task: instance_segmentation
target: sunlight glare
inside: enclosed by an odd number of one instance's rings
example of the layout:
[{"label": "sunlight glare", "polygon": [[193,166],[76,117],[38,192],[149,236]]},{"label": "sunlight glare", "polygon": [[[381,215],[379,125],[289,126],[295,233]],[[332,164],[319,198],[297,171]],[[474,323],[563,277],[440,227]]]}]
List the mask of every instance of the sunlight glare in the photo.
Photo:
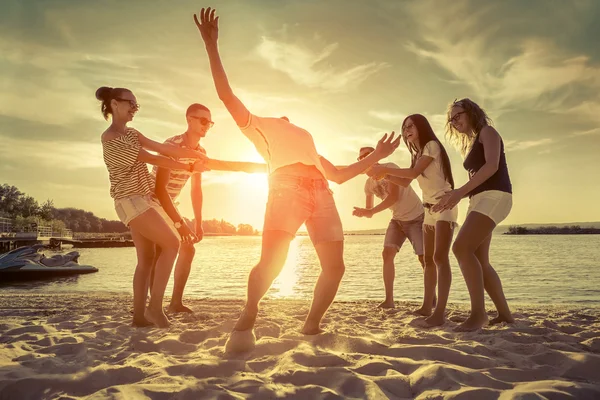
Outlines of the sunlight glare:
[{"label": "sunlight glare", "polygon": [[282,271],[276,279],[272,287],[275,292],[272,296],[279,298],[286,297],[290,297],[295,293],[295,289],[299,278],[298,273],[299,240],[297,236],[291,243],[290,246],[287,259]]}]

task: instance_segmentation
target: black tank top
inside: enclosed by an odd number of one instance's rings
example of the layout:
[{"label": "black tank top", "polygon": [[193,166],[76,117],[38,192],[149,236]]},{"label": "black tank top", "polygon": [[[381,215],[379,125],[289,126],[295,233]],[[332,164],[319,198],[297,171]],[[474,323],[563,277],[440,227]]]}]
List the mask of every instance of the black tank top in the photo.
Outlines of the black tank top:
[{"label": "black tank top", "polygon": [[[494,175],[493,175],[484,182],[469,193],[469,198],[484,191],[495,190],[512,193],[512,187],[508,171],[503,141],[501,140],[500,156],[498,169]],[[480,134],[477,134],[474,141],[472,148],[463,163],[464,168],[468,171],[470,179],[474,176],[485,163],[484,145],[479,140]]]}]

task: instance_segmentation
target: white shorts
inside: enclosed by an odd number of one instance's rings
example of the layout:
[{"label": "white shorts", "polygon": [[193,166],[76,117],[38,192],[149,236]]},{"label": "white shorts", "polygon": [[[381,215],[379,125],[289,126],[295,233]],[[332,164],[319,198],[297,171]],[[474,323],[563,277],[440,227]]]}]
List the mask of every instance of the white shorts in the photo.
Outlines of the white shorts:
[{"label": "white shorts", "polygon": [[156,198],[150,195],[135,195],[114,200],[115,209],[120,220],[128,227],[131,221],[151,208],[155,209],[164,220],[179,240],[181,240],[181,237],[176,229],[172,220],[164,210]]},{"label": "white shorts", "polygon": [[450,222],[452,226],[456,226],[458,217],[458,207],[456,206],[449,210],[445,210],[441,212],[432,212],[430,208],[425,208],[425,215],[423,224],[426,225],[435,226],[437,221],[445,221]]},{"label": "white shorts", "polygon": [[496,225],[503,221],[510,213],[512,206],[512,194],[506,192],[495,190],[489,190],[476,194],[470,198],[467,215],[473,211],[483,214],[493,220]]}]

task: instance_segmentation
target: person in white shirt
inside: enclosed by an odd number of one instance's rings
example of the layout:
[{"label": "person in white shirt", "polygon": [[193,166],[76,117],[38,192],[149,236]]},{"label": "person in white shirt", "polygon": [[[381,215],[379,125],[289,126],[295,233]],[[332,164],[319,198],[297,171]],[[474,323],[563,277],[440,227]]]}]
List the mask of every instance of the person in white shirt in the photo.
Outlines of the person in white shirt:
[{"label": "person in white shirt", "polygon": [[[383,261],[383,276],[385,291],[385,300],[377,307],[384,308],[394,308],[394,302],[393,298],[395,271],[394,258],[407,238],[410,241],[420,264],[424,268],[423,230],[424,210],[420,199],[410,185],[410,180],[404,180],[405,185],[400,185],[384,179],[376,179],[371,169],[365,172],[369,176],[365,183],[364,191],[366,196],[366,208],[354,207],[353,215],[370,218],[375,214],[386,209],[392,210],[392,218],[389,223],[384,240],[384,248],[382,253]],[[359,152],[359,161],[375,150],[371,147],[362,147]],[[392,163],[378,164],[390,168],[399,168],[396,164]],[[374,207],[374,195],[383,201]]]},{"label": "person in white shirt", "polygon": [[[447,304],[452,278],[449,259],[450,248],[458,214],[457,207],[435,212],[431,208],[445,194],[454,189],[454,183],[449,158],[443,146],[435,134],[426,118],[418,113],[409,116],[403,121],[402,128],[404,140],[412,156],[411,168],[389,168],[381,166],[373,166],[373,173],[379,177],[387,174],[394,183],[401,179],[417,180],[422,191],[423,199],[423,204],[425,208],[424,229],[425,265],[424,282],[424,297],[422,307],[415,312],[428,317],[424,320],[428,326],[439,326],[445,322],[445,309]],[[431,313],[436,284],[438,288],[436,309]]]},{"label": "person in white shirt", "polygon": [[345,270],[343,258],[343,231],[341,221],[327,180],[342,183],[362,173],[376,162],[392,153],[399,144],[399,140],[393,140],[394,134],[382,138],[369,156],[360,161],[346,167],[336,167],[318,154],[311,133],[293,124],[286,118],[265,118],[252,115],[231,89],[218,51],[218,19],[215,15],[215,10],[202,9],[199,16],[194,15],[195,22],[204,41],[210,64],[211,71],[218,95],[244,135],[250,140],[267,163],[269,170],[269,196],[266,209],[260,261],[249,274],[246,304],[226,344],[226,352],[243,352],[251,350],[254,346],[253,330],[260,301],[282,269],[285,262],[290,244],[300,226],[305,223],[318,256],[322,270],[315,287],[313,301],[302,330],[304,334],[317,334],[321,332],[320,321],[334,299]]}]

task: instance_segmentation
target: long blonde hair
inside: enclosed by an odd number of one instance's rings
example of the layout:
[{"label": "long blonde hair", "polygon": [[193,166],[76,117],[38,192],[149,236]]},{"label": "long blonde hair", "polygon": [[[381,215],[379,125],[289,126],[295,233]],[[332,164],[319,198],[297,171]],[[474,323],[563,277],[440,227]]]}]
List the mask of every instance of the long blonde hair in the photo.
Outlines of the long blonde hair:
[{"label": "long blonde hair", "polygon": [[[460,100],[455,100],[449,105],[447,113],[446,133],[446,137],[460,149],[462,156],[465,156],[477,134],[479,134],[484,127],[492,125],[492,121],[483,109],[477,104],[468,98],[464,98]],[[451,124],[450,120],[453,107],[457,107],[457,106],[462,108],[467,116],[473,131],[465,133],[460,132]]]}]

